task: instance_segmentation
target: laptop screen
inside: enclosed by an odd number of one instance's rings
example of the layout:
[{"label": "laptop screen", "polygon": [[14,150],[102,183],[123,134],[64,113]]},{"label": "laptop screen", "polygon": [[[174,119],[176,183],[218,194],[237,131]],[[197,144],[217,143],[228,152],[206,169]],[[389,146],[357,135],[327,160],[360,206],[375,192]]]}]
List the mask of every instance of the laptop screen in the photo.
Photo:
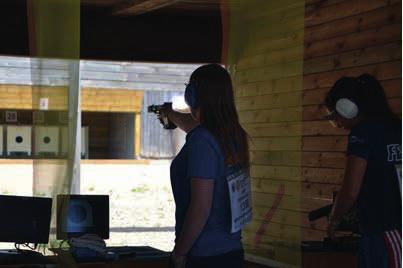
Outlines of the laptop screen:
[{"label": "laptop screen", "polygon": [[104,239],[109,239],[109,196],[105,195],[57,195],[57,239],[67,239],[75,237],[79,237],[86,234],[95,234]]},{"label": "laptop screen", "polygon": [[45,244],[48,243],[49,237],[50,222],[51,216],[52,198],[14,196],[0,195],[0,213],[1,217],[0,224],[0,242],[29,243],[41,243]]}]

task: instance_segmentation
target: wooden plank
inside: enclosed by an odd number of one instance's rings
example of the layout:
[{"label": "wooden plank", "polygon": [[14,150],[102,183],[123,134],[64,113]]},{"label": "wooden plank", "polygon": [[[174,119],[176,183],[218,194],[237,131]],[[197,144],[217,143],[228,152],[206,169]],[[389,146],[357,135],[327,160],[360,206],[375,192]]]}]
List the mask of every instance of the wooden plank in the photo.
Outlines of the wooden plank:
[{"label": "wooden plank", "polygon": [[394,98],[392,99],[388,99],[388,102],[391,109],[395,114],[400,114],[401,117],[402,107],[402,99],[400,98]]},{"label": "wooden plank", "polygon": [[0,108],[3,109],[39,109],[39,102],[40,98],[48,98],[49,102],[49,110],[66,110],[67,106],[67,88],[63,87],[48,87],[26,86],[12,85],[2,84],[0,87]]},{"label": "wooden plank", "polygon": [[250,150],[255,151],[297,151],[301,149],[301,137],[261,137],[257,138],[253,138],[250,144]]},{"label": "wooden plank", "polygon": [[301,105],[301,95],[298,93],[289,92],[291,93],[281,93],[261,96],[237,98],[236,101],[236,106],[238,111],[253,110],[257,110],[273,108],[293,107]]},{"label": "wooden plank", "polygon": [[[304,9],[301,4],[297,4],[303,2],[300,0],[293,0],[293,4],[295,4],[295,6],[284,7],[282,12],[275,12],[269,7],[264,8],[266,9],[261,9],[253,14],[253,18],[247,19],[242,21],[243,25],[248,24],[248,40],[255,42],[266,42],[270,40],[276,40],[280,36],[289,35],[303,31],[304,25]],[[258,12],[263,10],[265,12],[260,14],[263,16],[256,15]],[[268,24],[271,27],[267,27]]]},{"label": "wooden plank", "polygon": [[343,152],[346,150],[347,146],[348,139],[347,136],[311,136],[307,137],[303,137],[302,142],[302,150],[306,152],[308,151],[323,152]]},{"label": "wooden plank", "polygon": [[271,66],[259,66],[257,68],[242,70],[237,73],[236,81],[239,83],[249,83],[263,81],[267,81],[280,78],[292,76],[302,75],[303,67],[302,57],[296,61],[283,63],[275,64]]},{"label": "wooden plank", "polygon": [[307,28],[314,25],[323,24],[327,22],[335,20],[352,16],[358,14],[363,13],[383,7],[385,7],[389,4],[389,0],[355,0],[349,1],[342,2],[338,4],[327,6],[309,11],[305,14],[305,24]]},{"label": "wooden plank", "polygon": [[344,168],[346,161],[346,157],[344,153],[338,152],[303,152],[302,155],[302,161],[301,166],[306,167],[311,167],[332,168]]},{"label": "wooden plank", "polygon": [[302,107],[285,107],[283,108],[274,109],[266,110],[244,111],[239,111],[239,119],[241,123],[259,123],[282,122],[293,122],[300,121],[302,117]]},{"label": "wooden plank", "polygon": [[[309,239],[321,241],[325,236],[326,232],[303,227],[285,224],[281,224],[274,222],[270,222],[269,226],[266,231],[261,237],[261,243],[259,243],[260,246],[265,243],[272,243],[277,240],[278,241],[283,241],[283,243],[286,241],[301,241]],[[256,236],[256,231],[262,223],[262,220],[258,221],[254,220],[244,228],[245,238],[245,242],[253,243]],[[275,238],[276,240],[272,239]]]},{"label": "wooden plank", "polygon": [[[312,109],[314,110],[316,109],[311,107],[314,105],[320,105],[324,104],[325,97],[330,90],[330,88],[322,88],[324,89],[305,90],[302,94],[303,112],[310,112],[306,110]],[[381,81],[381,85],[383,86],[385,94],[388,99],[393,99],[400,98],[402,94],[401,87],[401,80],[397,79],[392,79],[394,80]],[[325,107],[316,107],[317,112],[321,112],[321,115],[326,115]]]},{"label": "wooden plank", "polygon": [[265,53],[249,56],[242,57],[239,61],[237,65],[237,70],[242,71],[240,70],[245,70],[255,68],[260,68],[269,66],[278,65],[290,62],[301,60],[303,57],[303,46],[295,46],[293,47],[283,48],[275,50],[266,51]]},{"label": "wooden plank", "polygon": [[[343,152],[335,152],[331,150],[330,146],[328,146],[329,149],[320,148],[310,152],[306,151],[302,152],[294,151],[276,151],[272,150],[268,151],[251,151],[251,164],[254,165],[281,166],[288,167],[311,167],[334,168],[344,168],[346,160],[345,153]],[[346,147],[344,147],[339,149],[345,151]],[[311,138],[315,141],[317,139]]]},{"label": "wooden plank", "polygon": [[[298,197],[290,196],[283,196],[278,206],[278,210],[289,210],[299,212],[303,212],[308,213],[314,208],[319,208],[329,204],[330,200],[329,199],[315,198]],[[253,207],[258,206],[270,206],[270,208],[274,201],[279,198],[274,194],[254,192],[252,195],[253,203]]]},{"label": "wooden plank", "polygon": [[318,152],[308,152],[286,151],[251,151],[251,163],[254,165],[260,165],[294,167],[314,167],[337,168],[344,168],[345,162],[346,161],[344,152],[336,152],[330,151],[326,149],[320,148]]},{"label": "wooden plank", "polygon": [[[318,72],[371,64],[401,59],[401,42],[397,40],[389,44],[379,46],[362,48],[352,51],[345,52],[343,53],[315,58],[304,61],[304,74],[308,74]],[[239,71],[260,68],[262,73],[260,74],[255,72],[256,79],[262,79],[263,73],[267,69],[275,70],[280,66],[292,66],[291,63],[295,61],[294,65],[298,67],[304,54],[299,46],[285,49],[277,50],[248,57],[243,57],[238,63],[237,68]],[[239,81],[246,83],[253,79],[251,76],[250,80],[244,78]],[[291,70],[287,74],[292,75]]]},{"label": "wooden plank", "polygon": [[302,177],[302,181],[307,182],[317,183],[332,184],[341,184],[343,180],[344,176],[344,169],[323,168],[319,168],[303,167],[305,168],[301,168]]},{"label": "wooden plank", "polygon": [[[298,228],[286,225],[279,225],[279,227],[274,227],[278,223],[273,223],[273,232],[282,229],[276,235],[272,235],[272,231],[269,231],[268,234],[261,236],[259,247],[247,252],[251,254],[261,249],[266,253],[262,256],[268,256],[268,252],[273,251],[273,255],[277,258],[269,258],[280,261],[286,264],[293,263],[297,264],[301,259],[297,257],[299,251],[290,248],[291,244],[300,245],[302,241],[321,241],[326,237],[326,232],[321,230],[317,230],[301,227],[299,227],[299,231],[298,233],[294,233]],[[252,247],[255,240],[256,230],[254,234],[252,229],[246,228],[244,234],[244,242],[245,248]],[[295,268],[301,266],[273,265],[264,267],[272,267],[287,268],[291,267]],[[256,223],[252,228],[258,226]],[[293,258],[292,253],[296,255]]]},{"label": "wooden plank", "polygon": [[315,121],[303,122],[302,127],[302,135],[305,136],[312,136],[331,135],[347,135],[348,131],[344,129],[333,127],[329,122],[324,120],[325,121]]},{"label": "wooden plank", "polygon": [[141,149],[141,113],[136,113],[135,115],[135,119],[134,126],[135,124],[134,139],[134,145],[135,143],[134,150],[135,150],[134,154],[136,158],[138,158],[140,157]]},{"label": "wooden plank", "polygon": [[280,166],[258,165],[251,165],[251,177],[256,178],[270,178],[283,179],[289,181],[300,181],[302,177],[302,171],[301,167]]},{"label": "wooden plank", "polygon": [[[396,23],[401,21],[401,15],[396,5],[382,9],[377,9],[375,14],[360,14],[356,17],[336,21],[330,25],[328,24],[318,25],[322,28],[314,29],[307,28],[305,34],[305,43],[309,46],[316,41],[347,34],[355,34],[358,32],[378,26],[383,26],[386,24]],[[262,39],[269,34],[272,28],[278,29],[282,27],[272,27],[261,33],[254,33],[259,37],[252,38],[254,46],[257,43],[265,44],[271,49],[260,49],[253,46],[250,48],[250,52],[244,52],[247,54],[253,54],[253,56],[247,56],[242,58],[239,65],[239,69],[242,69],[253,66],[262,66],[279,62],[285,62],[299,59],[301,50],[299,46],[293,47],[284,43],[276,49],[277,48],[272,46],[276,43],[276,39],[279,39],[279,35],[283,40],[287,35],[292,36],[298,35],[298,31],[293,33],[286,32],[275,35],[271,38]],[[266,51],[267,53],[255,55],[255,51]],[[257,30],[261,29],[265,29],[265,27],[258,27]],[[273,38],[273,43],[270,47],[270,42]],[[332,33],[337,30],[339,32]],[[318,35],[318,30],[321,30]],[[368,17],[370,19],[363,19]]]},{"label": "wooden plank", "polygon": [[322,24],[305,28],[305,43],[311,43],[326,39],[367,30],[373,28],[385,25],[399,23],[401,22],[401,4],[397,4],[374,10],[369,12],[363,13]]},{"label": "wooden plank", "polygon": [[[321,236],[316,235],[315,237],[323,237],[324,232],[317,230],[305,229],[297,226],[284,224],[274,223],[276,222],[270,222],[269,227],[265,230],[264,234],[259,234],[260,240],[259,246],[265,243],[272,243],[277,240],[278,241],[283,241],[283,243],[286,241],[290,242],[295,241],[295,242],[303,240],[304,235],[313,235],[320,232]],[[254,243],[257,234],[256,233],[258,229],[262,223],[262,221],[256,221],[254,220],[244,228],[245,237],[244,241],[247,243]]]},{"label": "wooden plank", "polygon": [[243,84],[238,84],[240,83],[235,84],[235,92],[237,97],[257,96],[261,95],[265,95],[277,93],[292,92],[297,91],[302,89],[301,85],[302,81],[301,76],[296,76],[292,77],[282,78],[265,81]]},{"label": "wooden plank", "polygon": [[256,55],[275,50],[284,49],[294,47],[298,47],[303,46],[304,38],[304,33],[303,29],[292,32],[286,32],[278,34],[274,37],[271,37],[266,39],[250,40],[250,42],[246,44],[243,52],[245,56],[251,56]]},{"label": "wooden plank", "polygon": [[157,82],[160,80],[156,79],[150,82],[136,81],[133,82],[129,81],[121,82],[123,81],[113,81],[91,80],[82,80],[82,86],[85,87],[106,88],[113,89],[129,89],[140,90],[138,89],[153,91],[151,90],[162,91],[178,91],[178,89],[182,89],[184,86],[184,81],[185,83],[187,78],[180,82],[167,83],[163,82]]},{"label": "wooden plank", "polygon": [[282,165],[287,166],[301,166],[301,160],[302,154],[298,151],[250,151],[251,164],[256,165],[261,165],[278,166]]},{"label": "wooden plank", "polygon": [[[300,0],[286,0],[281,2],[269,1],[265,1],[258,4],[255,2],[246,2],[237,1],[243,4],[243,6],[237,6],[239,8],[243,8],[242,13],[243,17],[242,23],[250,25],[254,21],[259,20],[261,21],[270,20],[270,18],[274,17],[278,20],[274,20],[273,22],[279,21],[281,17],[284,22],[288,18],[298,16],[302,18],[304,14],[300,12],[304,12],[304,6],[305,2]],[[236,3],[238,2],[234,0],[232,4]],[[232,7],[237,7],[233,5]]]},{"label": "wooden plank", "polygon": [[[0,108],[5,109],[39,109],[39,103],[41,98],[49,98],[49,110],[66,110],[68,101],[67,88],[63,87],[33,86],[11,85],[0,85]],[[124,90],[114,90],[87,88],[82,88],[82,111],[109,111],[116,112],[120,111],[129,112],[139,112],[142,107],[142,91]]]},{"label": "wooden plank", "polygon": [[309,89],[330,88],[340,77],[347,76],[358,76],[365,73],[371,74],[375,76],[378,80],[389,80],[394,79],[401,78],[401,61],[395,61],[391,62],[377,64],[359,67],[350,68],[337,71],[333,71],[316,74],[305,75],[303,81],[303,90]]},{"label": "wooden plank", "polygon": [[180,0],[130,0],[117,5],[114,9],[113,14],[116,15],[127,15],[134,16],[149,12],[174,4]]},{"label": "wooden plank", "polygon": [[82,111],[95,111],[99,112],[101,111],[118,112],[140,112],[142,108],[143,93],[142,91],[126,90],[113,90],[101,88],[83,88],[81,96],[82,98]]},{"label": "wooden plank", "polygon": [[348,51],[356,49],[361,49],[367,47],[369,47],[386,44],[399,40],[400,40],[401,36],[401,24],[392,24],[376,28],[337,37],[316,42],[309,43],[305,43],[304,59],[309,59],[322,56],[337,54]]},{"label": "wooden plank", "polygon": [[[333,197],[333,193],[340,189],[340,185],[336,184],[329,184],[317,183],[294,181],[287,181],[276,179],[267,178],[263,179],[259,178],[252,178],[252,192],[257,193],[276,194],[280,186],[284,188],[284,195],[287,196],[299,197],[315,199],[315,198],[326,199],[331,200]],[[270,207],[270,204],[266,204],[266,206]]]},{"label": "wooden plank", "polygon": [[[304,106],[321,105],[323,105],[327,94],[330,90],[330,88],[325,88],[327,89],[319,89],[309,90],[305,90],[302,95],[302,102]],[[326,115],[326,113],[322,114],[322,115]],[[321,112],[323,111],[322,109]]]},{"label": "wooden plank", "polygon": [[250,124],[252,123],[242,124],[249,136],[253,137],[257,137],[290,136],[300,136],[302,133],[302,122],[288,122],[284,123],[256,123]]},{"label": "wooden plank", "polygon": [[[296,226],[303,226],[308,227],[302,219],[304,216],[307,217],[307,214],[302,212],[286,210],[277,210],[274,214],[271,220],[271,222],[280,224],[284,224]],[[253,209],[253,219],[258,222],[264,220],[266,215],[272,206],[268,205],[266,206],[255,206]]]},{"label": "wooden plank", "polygon": [[[326,218],[322,218],[312,222],[309,221],[308,217],[308,213],[304,212],[292,211],[288,210],[284,213],[282,210],[278,210],[279,213],[276,213],[273,215],[272,222],[283,224],[287,223],[291,225],[291,223],[298,223],[299,226],[307,228],[325,231],[327,227],[328,223]],[[254,219],[258,221],[263,220],[265,216],[270,208],[270,205],[264,206],[254,206],[253,211]],[[313,207],[312,210],[316,209],[318,207]],[[331,203],[329,200],[329,204]]]},{"label": "wooden plank", "polygon": [[304,74],[309,74],[327,71],[331,71],[336,70],[365,65],[374,64],[385,62],[394,61],[401,59],[401,41],[398,41],[385,45],[373,47],[369,47],[347,52],[339,54],[333,55],[310,59],[304,61]]},{"label": "wooden plank", "polygon": [[323,117],[328,114],[327,109],[324,104],[320,104],[316,105],[303,106],[302,120],[305,121],[314,121],[323,120]]},{"label": "wooden plank", "polygon": [[[329,89],[334,83],[338,79],[343,76],[357,76],[367,72],[377,76],[376,77],[382,82],[385,89],[391,85],[387,83],[395,83],[394,88],[395,92],[399,92],[396,83],[400,82],[401,75],[398,75],[400,61],[393,61],[395,62],[384,63],[358,67],[349,68],[335,72],[325,72],[318,74],[305,75],[303,79],[304,85],[303,87],[300,86],[301,80],[301,76],[294,77],[275,79],[271,81],[242,84],[235,84],[235,91],[237,98],[251,96],[269,95],[275,93],[294,92],[303,89],[322,89],[326,88]],[[386,82],[390,80],[395,80],[395,82]]]},{"label": "wooden plank", "polygon": [[296,122],[274,123],[246,123],[242,125],[251,137],[263,137],[302,136],[300,135],[307,136],[332,135],[345,135],[348,133],[346,130],[334,127],[327,121],[310,121],[306,122]]},{"label": "wooden plank", "polygon": [[[301,194],[301,190],[302,186],[300,181],[287,181],[275,179],[267,178],[269,179],[253,178],[252,179],[252,189],[253,193],[258,193],[275,194],[277,193],[280,186],[285,188],[284,189],[284,195],[286,196],[290,196],[299,197]],[[266,205],[270,207],[270,204]]]},{"label": "wooden plank", "polygon": [[387,98],[397,98],[402,97],[402,83],[401,79],[395,79],[393,80],[381,81],[381,85],[383,86]]}]

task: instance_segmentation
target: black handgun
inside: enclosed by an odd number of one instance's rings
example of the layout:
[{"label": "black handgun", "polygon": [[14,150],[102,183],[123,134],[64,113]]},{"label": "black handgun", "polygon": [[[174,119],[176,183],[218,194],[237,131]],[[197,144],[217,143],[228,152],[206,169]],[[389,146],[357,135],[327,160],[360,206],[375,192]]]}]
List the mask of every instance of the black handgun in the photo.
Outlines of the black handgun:
[{"label": "black handgun", "polygon": [[[357,212],[355,205],[352,209],[342,217],[338,227],[337,230],[342,231],[346,231],[354,233],[359,233],[359,228]],[[333,204],[329,204],[331,205],[328,205],[312,211],[308,214],[308,217],[309,221],[314,221],[323,217],[329,217],[333,207]]]},{"label": "black handgun", "polygon": [[174,129],[177,127],[173,122],[168,119],[166,115],[162,115],[161,112],[161,110],[166,109],[172,109],[172,103],[170,102],[165,102],[164,104],[160,105],[152,105],[148,106],[148,112],[157,114],[159,120],[162,125],[163,125],[164,129]]},{"label": "black handgun", "polygon": [[315,210],[311,211],[308,215],[309,222],[310,221],[314,221],[318,219],[326,216],[327,218],[331,212],[333,205],[334,204],[330,204],[330,205],[325,206]]}]

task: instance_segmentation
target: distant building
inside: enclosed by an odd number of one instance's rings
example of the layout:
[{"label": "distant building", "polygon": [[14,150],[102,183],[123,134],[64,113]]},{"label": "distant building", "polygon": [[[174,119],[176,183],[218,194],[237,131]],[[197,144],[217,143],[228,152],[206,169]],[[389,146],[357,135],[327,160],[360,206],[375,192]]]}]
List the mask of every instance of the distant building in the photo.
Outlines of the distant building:
[{"label": "distant building", "polygon": [[[80,66],[82,125],[88,128],[88,139],[83,139],[90,159],[124,159],[147,158],[169,158],[174,155],[183,140],[184,135],[176,131],[163,130],[156,119],[155,115],[148,114],[146,110],[148,105],[171,101],[174,96],[182,95],[184,90],[184,84],[197,65],[181,64],[170,64],[88,61],[82,60]],[[65,124],[68,99],[67,86],[69,82],[69,73],[66,61],[50,59],[40,60],[18,57],[0,57],[0,125],[43,125],[48,126]],[[17,114],[17,119],[13,121],[5,117],[11,114]],[[62,140],[58,146],[59,154],[65,150]],[[46,111],[37,111],[40,102],[45,105]],[[6,158],[7,142],[4,142],[3,155]],[[7,128],[3,128],[5,138]],[[59,140],[63,139],[60,133]]]}]

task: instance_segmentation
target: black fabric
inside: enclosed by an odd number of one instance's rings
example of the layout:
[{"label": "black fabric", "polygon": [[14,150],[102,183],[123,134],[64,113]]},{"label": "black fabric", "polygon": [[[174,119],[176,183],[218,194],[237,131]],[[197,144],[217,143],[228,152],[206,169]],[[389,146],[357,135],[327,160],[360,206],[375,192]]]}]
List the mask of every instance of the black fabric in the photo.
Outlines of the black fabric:
[{"label": "black fabric", "polygon": [[240,268],[244,267],[244,253],[242,249],[237,251],[232,251],[224,254],[213,256],[206,256],[202,257],[196,256],[188,256],[186,264],[186,268],[222,268],[227,267],[236,268]]},{"label": "black fabric", "polygon": [[361,232],[365,234],[377,234],[394,229],[401,229],[401,220],[402,216],[401,197],[399,181],[397,173],[397,167],[401,162],[401,126],[397,126],[378,120],[372,120],[360,124],[353,128],[349,136],[349,141],[347,154],[357,156],[367,160],[367,166],[357,203],[360,228]]}]

